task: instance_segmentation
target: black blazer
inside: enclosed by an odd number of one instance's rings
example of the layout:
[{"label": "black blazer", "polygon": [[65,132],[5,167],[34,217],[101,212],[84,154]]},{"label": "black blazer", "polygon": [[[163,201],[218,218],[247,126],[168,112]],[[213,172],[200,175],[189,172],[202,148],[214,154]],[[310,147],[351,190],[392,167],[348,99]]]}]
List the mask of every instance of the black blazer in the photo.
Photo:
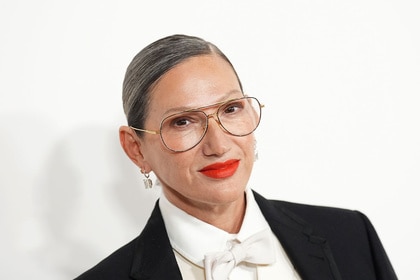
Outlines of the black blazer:
[{"label": "black blazer", "polygon": [[[267,200],[258,194],[254,192],[255,199],[274,233],[278,238],[299,275],[304,280],[375,280],[391,280],[398,279],[380,241],[372,225],[367,218],[360,212],[328,207],[312,206],[281,201]],[[182,279],[165,227],[159,207],[157,203],[147,223],[140,236],[118,250],[76,279],[81,280],[123,280],[127,279],[146,280],[177,280]]]}]

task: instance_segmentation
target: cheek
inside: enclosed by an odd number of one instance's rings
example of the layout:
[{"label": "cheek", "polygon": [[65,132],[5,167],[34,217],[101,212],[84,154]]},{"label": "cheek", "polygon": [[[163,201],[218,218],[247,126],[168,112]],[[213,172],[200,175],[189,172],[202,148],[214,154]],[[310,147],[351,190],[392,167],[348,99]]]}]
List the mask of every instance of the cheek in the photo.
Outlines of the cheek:
[{"label": "cheek", "polygon": [[148,161],[152,170],[159,178],[162,181],[170,184],[172,180],[180,181],[180,176],[183,175],[189,174],[189,168],[192,166],[193,162],[191,161],[193,157],[188,157],[186,153],[176,154],[172,153],[163,147],[155,147],[155,149],[150,149],[148,152]]},{"label": "cheek", "polygon": [[165,148],[161,142],[160,138],[156,137],[148,137],[145,141],[144,140],[142,154],[143,152],[144,159],[149,165],[153,172],[154,171],[158,169],[165,168],[167,164],[169,155],[166,154]]},{"label": "cheek", "polygon": [[244,153],[247,159],[248,158],[254,159],[255,155],[256,147],[256,141],[254,135],[250,135],[248,136],[239,138],[240,140],[244,140],[240,142],[240,146]]}]

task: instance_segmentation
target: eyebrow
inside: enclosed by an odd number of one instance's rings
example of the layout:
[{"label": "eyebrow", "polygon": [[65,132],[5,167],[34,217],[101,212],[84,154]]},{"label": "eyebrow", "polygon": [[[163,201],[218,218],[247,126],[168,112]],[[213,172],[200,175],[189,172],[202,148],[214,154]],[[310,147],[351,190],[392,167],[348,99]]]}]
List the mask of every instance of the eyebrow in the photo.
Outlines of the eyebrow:
[{"label": "eyebrow", "polygon": [[229,96],[236,93],[239,93],[245,96],[242,91],[236,90],[232,90],[228,92],[221,98],[215,103],[209,105],[197,106],[192,107],[186,106],[181,106],[172,108],[165,111],[162,117],[165,117],[169,115],[174,113],[192,110],[199,109],[207,108],[218,105],[224,102],[229,100]]}]

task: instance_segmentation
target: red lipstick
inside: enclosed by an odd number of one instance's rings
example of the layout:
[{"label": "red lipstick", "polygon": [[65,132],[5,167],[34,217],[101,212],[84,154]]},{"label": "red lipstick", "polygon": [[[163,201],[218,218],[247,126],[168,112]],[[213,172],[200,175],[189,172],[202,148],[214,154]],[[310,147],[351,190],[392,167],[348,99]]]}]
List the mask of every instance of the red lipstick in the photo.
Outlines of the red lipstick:
[{"label": "red lipstick", "polygon": [[239,160],[235,159],[234,159],[223,162],[217,163],[216,163],[209,165],[205,167],[198,171],[200,172],[206,176],[209,177],[213,178],[218,179],[226,178],[232,176],[236,171],[239,165]]}]

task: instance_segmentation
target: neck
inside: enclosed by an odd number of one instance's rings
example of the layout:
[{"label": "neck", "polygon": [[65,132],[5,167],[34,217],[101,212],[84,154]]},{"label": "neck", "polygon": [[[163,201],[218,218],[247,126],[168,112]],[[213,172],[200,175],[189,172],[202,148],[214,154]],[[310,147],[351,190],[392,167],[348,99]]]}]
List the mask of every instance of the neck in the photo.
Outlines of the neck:
[{"label": "neck", "polygon": [[235,200],[230,202],[218,203],[212,203],[192,201],[187,198],[182,196],[178,193],[164,191],[166,198],[173,204],[182,210],[200,220],[212,225],[229,233],[238,233],[241,227],[244,218],[246,207],[246,198],[244,193]]}]

